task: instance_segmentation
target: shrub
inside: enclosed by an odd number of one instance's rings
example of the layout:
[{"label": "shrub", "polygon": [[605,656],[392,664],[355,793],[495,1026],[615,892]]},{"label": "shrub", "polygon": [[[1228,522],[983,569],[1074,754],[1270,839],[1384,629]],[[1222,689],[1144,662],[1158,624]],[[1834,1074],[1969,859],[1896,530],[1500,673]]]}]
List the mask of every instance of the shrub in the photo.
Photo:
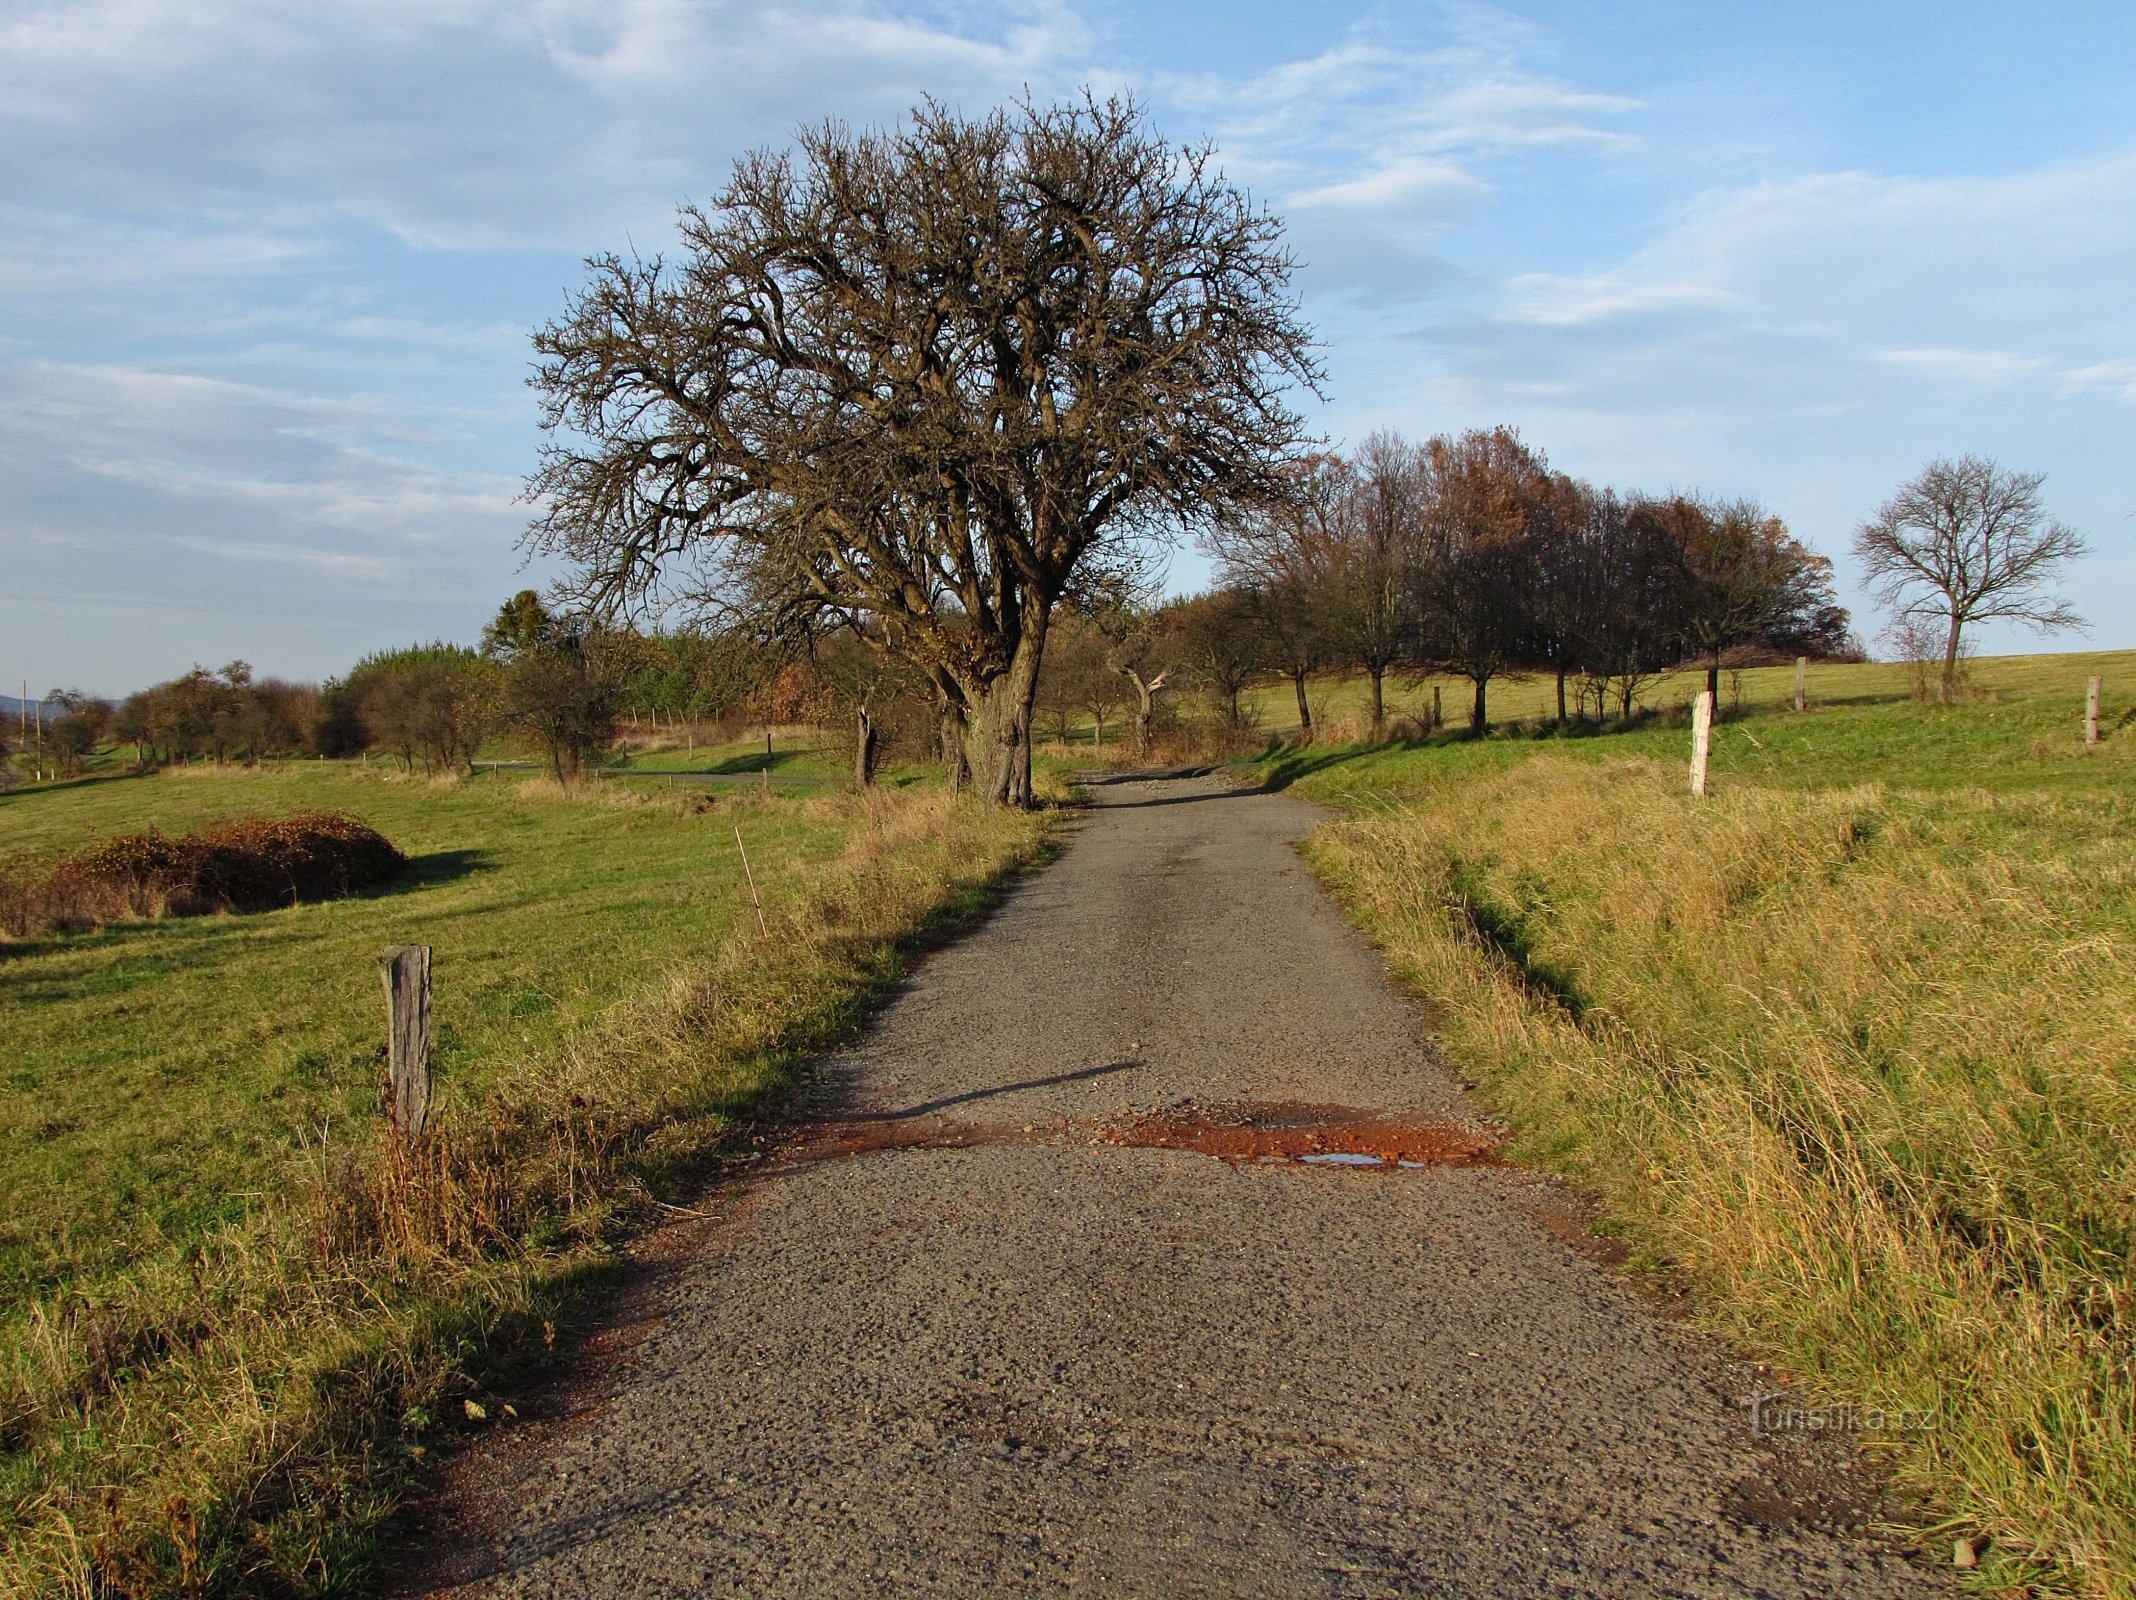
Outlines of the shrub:
[{"label": "shrub", "polygon": [[317,811],[280,818],[236,818],[175,839],[154,830],[114,838],[83,852],[48,863],[19,862],[0,865],[0,931],[15,937],[85,929],[128,918],[260,910],[346,894],[385,879],[406,862],[402,852],[369,826],[347,812]]}]

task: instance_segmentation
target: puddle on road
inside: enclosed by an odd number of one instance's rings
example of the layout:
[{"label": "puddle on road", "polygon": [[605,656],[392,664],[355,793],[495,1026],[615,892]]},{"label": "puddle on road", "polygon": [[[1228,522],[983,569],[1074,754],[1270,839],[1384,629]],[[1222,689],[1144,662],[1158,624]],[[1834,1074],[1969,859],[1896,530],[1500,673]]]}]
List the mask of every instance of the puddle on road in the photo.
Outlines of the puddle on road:
[{"label": "puddle on road", "polygon": [[814,1124],[805,1130],[793,1159],[820,1160],[887,1151],[966,1148],[984,1145],[1108,1145],[1127,1148],[1164,1148],[1208,1155],[1233,1163],[1296,1163],[1381,1170],[1476,1164],[1490,1161],[1496,1141],[1484,1132],[1449,1121],[1412,1114],[1383,1114],[1351,1107],[1277,1103],[1245,1102],[1206,1106],[1186,1104],[1145,1113],[1025,1124],[969,1122],[936,1115],[845,1120]]}]

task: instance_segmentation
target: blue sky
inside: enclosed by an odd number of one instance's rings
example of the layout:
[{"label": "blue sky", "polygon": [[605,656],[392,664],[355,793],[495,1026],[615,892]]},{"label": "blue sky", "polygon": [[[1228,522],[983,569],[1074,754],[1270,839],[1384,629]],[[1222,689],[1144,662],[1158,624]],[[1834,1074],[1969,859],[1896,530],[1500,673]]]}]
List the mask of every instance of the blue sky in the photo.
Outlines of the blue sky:
[{"label": "blue sky", "polygon": [[[114,692],[233,656],[288,677],[329,675],[371,648],[439,636],[469,640],[522,574],[516,494],[537,443],[526,334],[557,311],[588,252],[665,243],[676,203],[712,193],[736,154],[823,116],[886,121],[927,93],[974,111],[1023,91],[1131,90],[1172,137],[1213,140],[1227,172],[1287,217],[1331,381],[1314,423],[1335,439],[1510,422],[1567,470],[1606,484],[1755,495],[1842,565],[1850,529],[1930,456],[1974,450],[2047,472],[2049,504],[2095,546],[2069,585],[2099,647],[2136,647],[2136,7],[2079,3],[1452,5],[865,4],[865,0],[368,0],[303,8],[254,0],[8,0],[0,6],[0,679]],[[1987,648],[2026,648],[2028,635],[1987,633]]]}]

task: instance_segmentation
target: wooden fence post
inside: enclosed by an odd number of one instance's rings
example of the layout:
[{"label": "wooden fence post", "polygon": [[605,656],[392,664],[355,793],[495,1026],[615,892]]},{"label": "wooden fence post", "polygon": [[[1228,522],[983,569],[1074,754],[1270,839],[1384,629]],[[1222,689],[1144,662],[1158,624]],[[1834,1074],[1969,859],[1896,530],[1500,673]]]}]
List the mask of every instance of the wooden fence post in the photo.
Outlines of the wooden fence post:
[{"label": "wooden fence post", "polygon": [[2099,741],[2099,726],[2101,691],[2101,678],[2095,675],[2088,678],[2087,687],[2084,732],[2084,741],[2087,747],[2095,747]]},{"label": "wooden fence post", "polygon": [[1806,656],[1798,656],[1796,663],[1794,698],[1794,708],[1798,713],[1806,711],[1806,686],[1808,660]]},{"label": "wooden fence post", "polygon": [[1715,706],[1712,692],[1701,689],[1693,704],[1692,719],[1692,748],[1689,780],[1691,793],[1695,796],[1705,796]]},{"label": "wooden fence post", "polygon": [[389,1072],[385,1110],[405,1146],[414,1147],[425,1131],[431,1095],[429,1054],[432,1038],[430,1011],[430,974],[432,947],[411,945],[388,948],[380,957],[381,975],[386,995],[389,1020]]}]

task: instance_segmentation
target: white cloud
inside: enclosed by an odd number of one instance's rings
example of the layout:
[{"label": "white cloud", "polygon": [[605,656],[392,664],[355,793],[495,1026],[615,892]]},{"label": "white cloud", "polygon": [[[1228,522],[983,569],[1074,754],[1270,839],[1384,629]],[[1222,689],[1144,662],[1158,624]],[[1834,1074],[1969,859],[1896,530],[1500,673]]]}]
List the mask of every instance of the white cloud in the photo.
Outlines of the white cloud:
[{"label": "white cloud", "polygon": [[260,562],[302,567],[338,575],[380,580],[391,578],[403,570],[403,564],[384,558],[347,552],[254,540],[213,539],[193,536],[177,536],[164,541],[187,551],[252,566]]},{"label": "white cloud", "polygon": [[2065,391],[2075,393],[2090,389],[2104,389],[2124,400],[2136,400],[2136,358],[2122,357],[2092,363],[2066,371],[2062,375]]},{"label": "white cloud", "polygon": [[20,205],[66,211],[238,208],[266,196],[279,219],[353,217],[428,244],[462,247],[537,242],[577,248],[586,240],[663,222],[676,200],[703,194],[738,147],[785,137],[796,121],[835,111],[859,119],[894,119],[924,91],[990,101],[1051,80],[1085,35],[1066,9],[1025,3],[993,8],[990,21],[965,33],[849,0],[770,6],[678,0],[381,0],[295,9],[266,0],[71,0],[18,13],[0,27],[0,143],[6,196]]},{"label": "white cloud", "polygon": [[1873,351],[1873,359],[1905,368],[1931,379],[1985,388],[1997,388],[2047,372],[2052,364],[2044,358],[2004,350],[1933,348],[1884,350]]}]

